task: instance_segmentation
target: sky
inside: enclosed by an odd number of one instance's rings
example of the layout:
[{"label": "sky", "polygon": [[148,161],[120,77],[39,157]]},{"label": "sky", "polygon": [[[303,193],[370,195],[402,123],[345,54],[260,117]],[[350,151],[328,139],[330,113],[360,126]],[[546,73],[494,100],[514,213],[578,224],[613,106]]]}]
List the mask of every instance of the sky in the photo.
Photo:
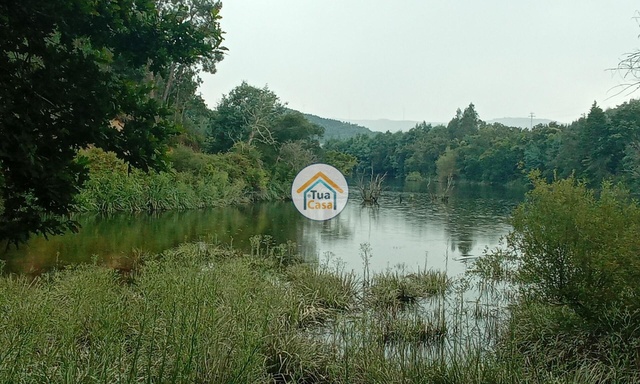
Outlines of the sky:
[{"label": "sky", "polygon": [[628,0],[544,0],[532,1],[496,0],[468,1],[456,0],[223,0],[221,24],[228,52],[214,74],[202,74],[201,94],[209,106],[214,108],[222,97],[243,81],[260,88],[267,86],[292,108],[303,112],[340,120],[379,119],[449,122],[457,110],[473,103],[482,120],[506,117],[528,117],[532,112],[537,117],[568,123],[587,113],[595,100],[602,108],[613,107],[640,94],[619,93],[619,86],[627,81],[609,68],[615,68],[623,55],[640,48],[640,27],[637,19],[640,3]]}]

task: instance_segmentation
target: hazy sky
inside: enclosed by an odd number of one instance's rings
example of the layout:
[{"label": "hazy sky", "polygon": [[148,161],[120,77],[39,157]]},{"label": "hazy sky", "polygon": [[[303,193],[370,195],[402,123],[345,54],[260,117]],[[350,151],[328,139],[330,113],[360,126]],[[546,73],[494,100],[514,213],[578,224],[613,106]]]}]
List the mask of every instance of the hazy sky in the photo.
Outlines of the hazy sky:
[{"label": "hazy sky", "polygon": [[623,55],[640,47],[640,28],[634,18],[640,7],[638,1],[546,0],[531,1],[501,0],[463,1],[395,0],[223,0],[222,22],[228,53],[215,75],[203,75],[202,95],[211,107],[215,107],[220,98],[244,80],[257,87],[267,86],[292,108],[325,117],[344,119],[400,119],[448,122],[457,110],[473,102],[482,120],[504,117],[527,117],[531,111],[538,117],[570,122],[588,111],[594,100],[604,107],[611,107],[640,94],[615,96],[614,87],[625,80],[606,69],[615,67]]}]

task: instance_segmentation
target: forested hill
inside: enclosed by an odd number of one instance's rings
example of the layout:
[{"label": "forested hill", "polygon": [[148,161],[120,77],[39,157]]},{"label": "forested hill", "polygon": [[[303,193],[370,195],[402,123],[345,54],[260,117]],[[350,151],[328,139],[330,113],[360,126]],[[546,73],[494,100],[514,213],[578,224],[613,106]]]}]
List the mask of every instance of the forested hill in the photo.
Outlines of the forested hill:
[{"label": "forested hill", "polygon": [[303,114],[307,120],[324,128],[325,130],[323,140],[325,142],[332,139],[345,140],[355,137],[360,134],[371,135],[376,134],[366,127],[355,124],[332,119],[325,118],[310,114]]}]

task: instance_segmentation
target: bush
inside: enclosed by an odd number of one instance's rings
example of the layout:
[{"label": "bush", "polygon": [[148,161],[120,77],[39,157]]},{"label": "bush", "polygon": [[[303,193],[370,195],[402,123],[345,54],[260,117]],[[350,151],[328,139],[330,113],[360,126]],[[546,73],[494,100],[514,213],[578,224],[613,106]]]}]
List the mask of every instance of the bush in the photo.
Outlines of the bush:
[{"label": "bush", "polygon": [[640,210],[636,201],[630,199],[628,191],[605,182],[599,191],[589,190],[585,184],[572,178],[547,182],[535,174],[531,178],[535,188],[527,194],[525,201],[515,210],[512,220],[513,230],[507,237],[507,248],[490,252],[477,262],[472,272],[490,281],[507,281],[519,289],[520,294],[511,309],[506,329],[497,348],[497,358],[521,369],[525,377],[535,377],[541,382],[638,382],[640,334],[640,288],[637,283],[640,276]]},{"label": "bush", "polygon": [[592,320],[605,315],[610,308],[623,309],[632,312],[640,311],[640,287],[637,283],[640,279],[640,236],[640,209],[635,201],[629,200],[627,191],[604,182],[598,196],[581,182],[572,178],[549,183],[534,176],[533,181],[535,188],[527,194],[526,201],[516,209],[513,218],[513,231],[508,238],[508,243],[518,263],[517,279],[531,295],[548,303],[567,305],[583,317]]},{"label": "bush", "polygon": [[412,171],[406,176],[405,181],[408,182],[414,182],[418,183],[426,181],[426,180],[422,175],[421,173],[416,171]]}]

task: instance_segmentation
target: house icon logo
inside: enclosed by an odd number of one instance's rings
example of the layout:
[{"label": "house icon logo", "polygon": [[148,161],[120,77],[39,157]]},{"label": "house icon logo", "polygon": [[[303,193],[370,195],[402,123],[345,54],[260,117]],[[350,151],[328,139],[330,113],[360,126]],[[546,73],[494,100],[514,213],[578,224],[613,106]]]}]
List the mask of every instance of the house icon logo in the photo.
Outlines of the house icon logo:
[{"label": "house icon logo", "polygon": [[[337,210],[337,193],[344,193],[344,190],[323,173],[320,171],[299,188],[296,192],[303,195],[304,209],[330,209]],[[318,192],[320,186],[321,186],[328,191],[323,193]]]},{"label": "house icon logo", "polygon": [[303,169],[296,177],[292,186],[292,199],[296,207],[304,216],[313,220],[317,220],[321,221],[330,219],[338,215],[345,208],[348,198],[348,186],[346,180],[340,171],[331,166],[324,164],[314,164]]}]

